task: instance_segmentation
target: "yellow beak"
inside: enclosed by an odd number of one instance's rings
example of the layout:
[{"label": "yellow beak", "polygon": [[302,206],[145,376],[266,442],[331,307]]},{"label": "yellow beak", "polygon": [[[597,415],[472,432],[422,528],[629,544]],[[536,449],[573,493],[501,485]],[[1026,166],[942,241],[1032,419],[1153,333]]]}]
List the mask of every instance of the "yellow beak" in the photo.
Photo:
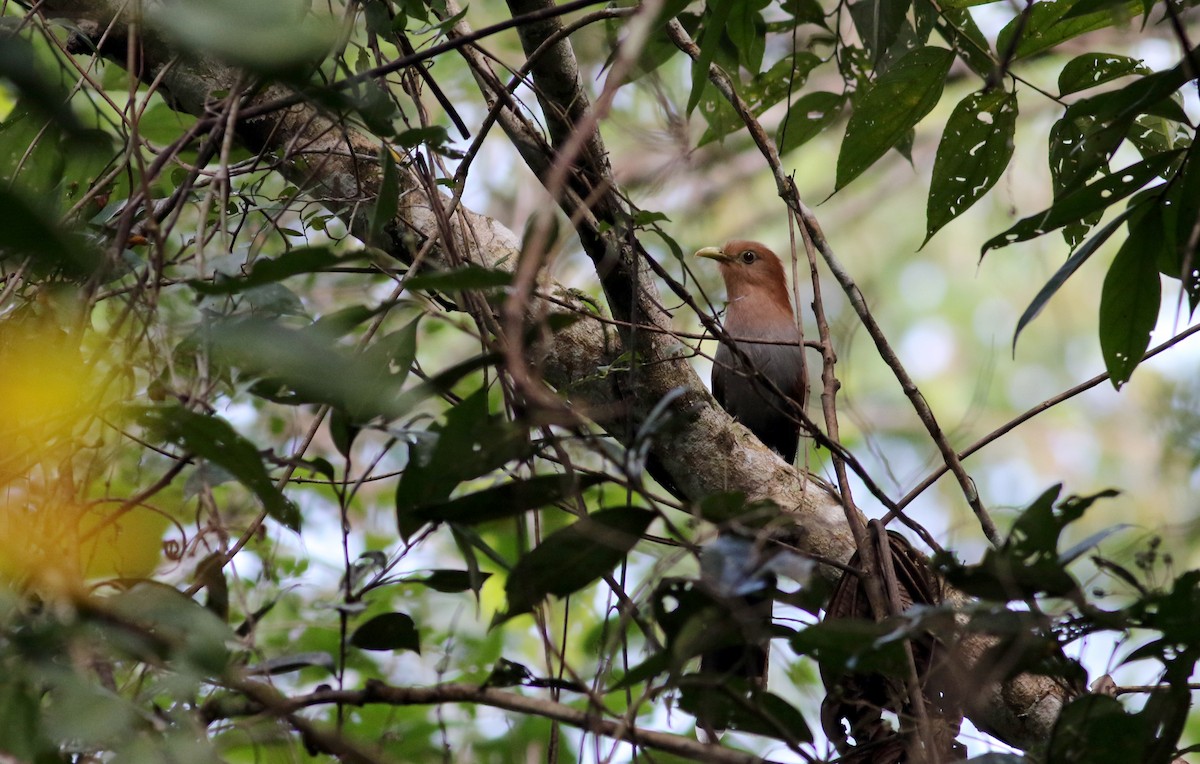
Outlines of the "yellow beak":
[{"label": "yellow beak", "polygon": [[729,259],[727,255],[723,252],[721,248],[715,247],[705,247],[695,252],[695,257],[702,257],[721,261]]}]

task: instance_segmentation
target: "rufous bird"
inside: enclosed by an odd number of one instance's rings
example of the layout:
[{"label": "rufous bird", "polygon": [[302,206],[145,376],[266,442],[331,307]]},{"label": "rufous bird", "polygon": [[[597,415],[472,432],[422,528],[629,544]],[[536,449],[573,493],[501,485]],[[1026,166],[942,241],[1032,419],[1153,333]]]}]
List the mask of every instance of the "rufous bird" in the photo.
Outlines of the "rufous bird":
[{"label": "rufous bird", "polygon": [[[807,384],[802,334],[795,319],[780,258],[760,242],[734,240],[720,248],[708,247],[696,251],[696,256],[716,260],[726,287],[728,304],[723,323],[725,332],[741,353],[736,353],[723,341],[717,350],[712,373],[712,393],[721,406],[790,465],[796,457],[800,432],[799,412],[807,401]],[[702,561],[702,578],[725,604],[732,618],[722,626],[713,625],[723,645],[702,654],[701,672],[744,677],[759,687],[765,685],[773,601],[774,575],[752,572],[754,561],[727,558],[736,545],[724,536],[706,548]],[[727,571],[745,571],[740,581]],[[716,577],[704,568],[717,571]]]},{"label": "rufous bird", "polygon": [[808,395],[802,334],[795,321],[783,267],[778,257],[762,243],[736,240],[726,243],[722,248],[708,247],[696,251],[696,256],[716,260],[726,287],[728,307],[723,322],[725,331],[749,361],[749,366],[742,362],[726,343],[721,343],[715,356],[712,377],[712,393],[720,405],[788,463],[793,463],[797,452],[801,424],[796,409],[803,409]]}]

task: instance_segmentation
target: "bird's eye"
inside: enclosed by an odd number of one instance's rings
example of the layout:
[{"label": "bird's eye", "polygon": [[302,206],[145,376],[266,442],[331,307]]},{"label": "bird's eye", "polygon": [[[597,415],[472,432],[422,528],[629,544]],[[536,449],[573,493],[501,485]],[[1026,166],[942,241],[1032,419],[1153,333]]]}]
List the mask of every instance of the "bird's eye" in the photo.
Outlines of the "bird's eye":
[{"label": "bird's eye", "polygon": [[740,258],[743,263],[747,265],[754,263],[757,258],[756,254],[750,250],[746,250],[741,253]]}]

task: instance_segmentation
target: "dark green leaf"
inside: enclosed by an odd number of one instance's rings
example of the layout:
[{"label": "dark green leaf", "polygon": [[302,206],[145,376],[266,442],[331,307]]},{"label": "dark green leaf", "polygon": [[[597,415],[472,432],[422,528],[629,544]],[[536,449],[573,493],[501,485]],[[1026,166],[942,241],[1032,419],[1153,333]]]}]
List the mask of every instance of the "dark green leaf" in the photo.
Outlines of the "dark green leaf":
[{"label": "dark green leaf", "polygon": [[373,617],[355,630],[350,639],[350,644],[361,649],[374,651],[407,650],[420,653],[420,643],[419,634],[411,617],[404,613],[392,612]]},{"label": "dark green leaf", "polygon": [[695,716],[708,728],[736,730],[782,740],[794,747],[813,741],[812,732],[800,711],[779,696],[763,691],[755,691],[746,699],[727,685],[719,685],[706,681],[688,681],[682,683],[679,699],[680,709]]},{"label": "dark green leaf", "polygon": [[823,8],[817,0],[782,0],[781,5],[783,9],[794,17],[797,23],[810,23],[825,26],[825,13]]},{"label": "dark green leaf", "polygon": [[995,184],[1008,165],[1013,152],[1017,113],[1016,95],[997,89],[972,93],[959,103],[949,118],[935,158],[927,208],[927,225],[926,242],[942,227],[970,207]]},{"label": "dark green leaf", "polygon": [[[229,644],[235,639],[232,630],[211,612],[173,588],[156,582],[144,582],[105,600],[105,605],[120,617],[140,626],[147,634],[143,637],[135,637],[119,646],[123,648],[135,647],[162,657],[176,657],[211,675],[220,675],[226,668],[230,659]],[[112,634],[109,639],[119,638],[120,634]],[[128,633],[128,628],[122,627],[120,631]],[[144,660],[146,655],[134,655]]]},{"label": "dark green leaf", "polygon": [[222,467],[258,496],[268,514],[275,519],[294,531],[299,531],[301,518],[299,510],[274,484],[267,472],[260,455],[254,445],[240,435],[225,421],[215,416],[194,413],[180,406],[135,408],[138,422],[162,440],[173,443],[194,454]]},{"label": "dark green leaf", "polygon": [[851,16],[862,43],[875,62],[879,62],[896,41],[911,4],[911,0],[857,0],[849,6]]},{"label": "dark green leaf", "polygon": [[793,92],[797,92],[806,82],[810,72],[822,63],[821,59],[811,52],[801,51],[791,56],[785,57],[772,66],[767,72],[755,76],[743,94],[755,116],[760,115]]},{"label": "dark green leaf", "polygon": [[308,247],[294,249],[274,259],[264,259],[256,261],[248,274],[240,278],[221,278],[214,282],[195,280],[187,282],[194,290],[206,295],[225,295],[241,293],[249,289],[280,281],[295,275],[319,272],[341,262],[355,260],[356,256],[340,256],[324,247]]},{"label": "dark green leaf", "polygon": [[737,51],[740,63],[748,70],[755,73],[760,71],[765,50],[766,30],[760,7],[766,3],[744,0],[734,5],[725,30]]},{"label": "dark green leaf", "polygon": [[472,289],[490,289],[506,287],[512,284],[512,274],[508,271],[486,268],[475,265],[468,265],[452,270],[433,273],[423,273],[409,278],[406,283],[406,287],[412,290],[451,292]]},{"label": "dark green leaf", "polygon": [[1035,238],[1066,225],[1080,220],[1095,212],[1106,208],[1135,192],[1156,176],[1182,152],[1176,151],[1154,156],[1129,166],[1068,194],[1058,200],[1048,209],[1023,219],[1006,231],[985,243],[981,255],[992,249]]},{"label": "dark green leaf", "polygon": [[457,364],[402,392],[398,389],[406,378],[411,361],[413,324],[388,336],[360,356],[338,346],[317,331],[289,329],[275,322],[256,319],[242,319],[217,324],[210,333],[214,356],[225,363],[264,380],[255,387],[256,394],[293,405],[303,403],[324,403],[344,410],[353,422],[360,424],[376,417],[389,420],[402,416],[425,399],[445,391],[462,379],[494,361],[492,356],[479,356]]},{"label": "dark green leaf", "polygon": [[328,427],[330,435],[338,452],[345,458],[349,457],[353,442],[360,431],[359,427],[349,421],[345,412],[341,408],[331,410]]},{"label": "dark green leaf", "polygon": [[440,146],[450,141],[447,129],[442,126],[432,126],[409,129],[399,133],[395,138],[395,143],[401,147],[410,149],[423,145]]},{"label": "dark green leaf", "polygon": [[[1165,263],[1167,275],[1180,279],[1189,297],[1190,306],[1193,311],[1200,302],[1200,251],[1194,229],[1200,219],[1200,162],[1195,159],[1195,152],[1191,151],[1189,157],[1168,189],[1158,211],[1161,218],[1162,243],[1163,251],[1160,257],[1160,263]],[[1155,236],[1149,220],[1145,227],[1150,241],[1154,241]],[[1144,226],[1139,225],[1139,234]]]},{"label": "dark green leaf", "polygon": [[692,63],[692,83],[685,113],[690,116],[701,101],[701,97],[708,83],[709,67],[716,55],[726,28],[730,14],[734,7],[742,0],[714,0],[706,5],[703,32],[699,40],[700,54]]},{"label": "dark green leaf", "polygon": [[1052,297],[1071,275],[1075,273],[1116,230],[1124,221],[1132,210],[1128,209],[1096,233],[1083,245],[1078,248],[1039,291],[1018,321],[1013,338],[1013,350],[1022,331],[1041,311]]},{"label": "dark green leaf", "polygon": [[1099,313],[1099,331],[1101,348],[1111,383],[1118,391],[1129,378],[1149,346],[1151,332],[1156,324],[1161,298],[1161,288],[1157,259],[1145,251],[1134,229],[1118,252],[1105,278],[1101,294]]},{"label": "dark green leaf", "polygon": [[520,559],[505,584],[509,608],[505,617],[511,617],[528,611],[548,595],[564,597],[581,589],[612,569],[625,558],[657,515],[651,510],[633,507],[617,507],[599,510],[546,537],[541,544]]},{"label": "dark green leaf", "polygon": [[781,155],[802,145],[817,135],[837,119],[845,102],[844,96],[829,92],[820,91],[804,95],[791,104],[777,132],[776,142]]},{"label": "dark green leaf", "polygon": [[1048,744],[1046,760],[1048,764],[1070,764],[1076,762],[1087,762],[1091,764],[1120,764],[1145,761],[1145,740],[1149,731],[1138,716],[1129,714],[1115,698],[1100,694],[1089,694],[1076,699],[1065,707],[1056,721]]},{"label": "dark green leaf", "polygon": [[868,168],[906,135],[936,104],[940,97],[949,68],[954,59],[953,52],[942,48],[924,47],[910,52],[886,72],[866,92],[856,96],[854,111],[849,121],[838,159],[836,189],[842,188]]},{"label": "dark green leaf", "polygon": [[446,593],[458,593],[470,590],[478,590],[478,586],[492,574],[484,572],[480,574],[478,581],[473,581],[471,572],[466,570],[439,569],[430,571],[427,577],[420,579],[411,579],[409,583],[420,583],[436,591]]},{"label": "dark green leaf", "polygon": [[[1027,6],[1025,11],[1007,24],[997,36],[996,48],[1001,51],[1013,50],[1013,60],[1040,52],[1074,37],[1111,26],[1120,21],[1130,19],[1141,10],[1141,0],[1127,0],[1120,6],[1073,16],[1067,15],[1080,0],[1047,0]],[[1015,34],[1020,36],[1013,47]]]},{"label": "dark green leaf", "polygon": [[388,243],[385,236],[388,226],[392,224],[398,208],[399,194],[399,177],[393,150],[384,142],[378,154],[382,170],[379,190],[370,211],[367,240],[368,245],[386,249]]},{"label": "dark green leaf", "polygon": [[244,3],[237,0],[207,0],[202,5],[174,4],[149,9],[148,20],[179,43],[203,59],[215,57],[260,73],[274,73],[298,71],[320,60],[336,42],[339,30],[332,17],[309,14],[298,16],[288,0],[259,0],[253,3]]},{"label": "dark green leaf", "polygon": [[992,3],[1001,1],[999,0],[944,0],[939,4],[943,9],[952,10],[962,10],[970,7]]},{"label": "dark green leaf", "polygon": [[1109,124],[1097,122],[1090,117],[1077,115],[1069,108],[1064,116],[1052,126],[1049,135],[1048,154],[1052,185],[1055,201],[1081,187],[1102,170],[1107,170],[1109,160],[1123,141],[1127,133],[1127,123],[1123,122]]},{"label": "dark green leaf", "polygon": [[366,348],[345,371],[352,378],[355,394],[353,400],[347,402],[346,412],[352,425],[361,424],[369,420],[380,411],[380,402],[394,399],[406,381],[416,356],[419,317],[400,329],[379,339]]},{"label": "dark green leaf", "polygon": [[1122,55],[1101,53],[1084,53],[1069,61],[1060,72],[1058,80],[1060,95],[1066,95],[1091,88],[1131,74],[1149,74],[1150,70],[1139,60]]},{"label": "dark green leaf", "polygon": [[11,258],[18,259],[29,257],[34,268],[42,273],[59,271],[78,280],[87,280],[102,267],[103,258],[96,248],[68,227],[56,222],[50,212],[13,188],[7,183],[0,183],[0,261]]},{"label": "dark green leaf", "polygon": [[[418,512],[421,508],[446,503],[454,489],[461,483],[490,473],[511,461],[527,458],[534,450],[526,429],[488,413],[487,388],[482,388],[450,409],[443,425],[431,429],[437,439],[431,444],[425,441],[410,446],[409,462],[396,489],[397,522],[402,536],[408,538],[427,522],[427,518]],[[471,498],[465,501],[470,507]]]},{"label": "dark green leaf", "polygon": [[903,641],[883,639],[894,629],[894,624],[882,623],[861,619],[834,619],[824,621],[796,632],[790,639],[792,647],[799,654],[813,656],[825,670],[837,672],[877,672],[899,677],[906,668]]},{"label": "dark green leaf", "polygon": [[578,491],[601,482],[601,478],[594,476],[584,476],[576,480],[564,475],[543,475],[524,479],[513,480],[494,487],[471,493],[450,500],[421,505],[411,512],[415,517],[430,522],[448,522],[462,524],[476,524],[514,516],[551,504]]},{"label": "dark green leaf", "polygon": [[1132,118],[1139,114],[1148,113],[1155,109],[1193,78],[1189,57],[1200,54],[1200,47],[1196,47],[1176,67],[1139,78],[1119,89],[1106,92],[1075,102],[1070,108],[1076,114],[1090,116],[1101,122],[1118,121]]},{"label": "dark green leaf", "polygon": [[[997,64],[987,39],[983,34],[970,12],[965,8],[948,8],[938,9],[934,7],[932,11],[934,18],[934,25],[940,35],[975,73],[985,79],[990,78]],[[932,7],[928,0],[914,0],[918,7],[926,6]]]}]

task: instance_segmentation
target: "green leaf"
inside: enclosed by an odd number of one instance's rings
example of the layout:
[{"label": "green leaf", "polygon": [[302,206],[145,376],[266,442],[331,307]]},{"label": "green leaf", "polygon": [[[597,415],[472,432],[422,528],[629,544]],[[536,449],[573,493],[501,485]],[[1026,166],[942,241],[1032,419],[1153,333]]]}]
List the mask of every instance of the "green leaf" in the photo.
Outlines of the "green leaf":
[{"label": "green leaf", "polygon": [[1084,761],[1096,764],[1120,764],[1126,762],[1147,761],[1145,746],[1151,728],[1137,715],[1128,713],[1117,699],[1101,694],[1087,694],[1074,700],[1063,709],[1055,723],[1047,748],[1047,761],[1053,764]]},{"label": "green leaf", "polygon": [[[170,586],[155,582],[144,582],[107,599],[104,603],[121,617],[141,626],[148,636],[139,638],[123,627],[110,634],[108,638],[135,657],[144,660],[147,652],[163,657],[174,657],[194,666],[209,675],[218,676],[227,668],[230,658],[229,644],[234,640],[234,634],[227,624],[210,611]],[[102,616],[99,624],[105,625],[109,622]]]},{"label": "green leaf", "polygon": [[1110,174],[1059,199],[1048,209],[1023,219],[1001,234],[987,241],[982,248],[981,256],[990,250],[1037,237],[1071,223],[1082,220],[1094,212],[1105,209],[1141,188],[1171,164],[1182,151],[1178,150],[1154,156]]},{"label": "green leaf", "polygon": [[803,87],[811,71],[823,63],[822,59],[811,52],[802,51],[786,57],[777,62],[766,72],[756,75],[742,93],[743,97],[750,106],[752,112],[758,117],[792,93]]},{"label": "green leaf", "polygon": [[927,225],[926,242],[941,228],[970,207],[993,187],[1008,165],[1013,152],[1017,113],[1016,94],[997,89],[970,94],[959,103],[949,118],[935,157],[927,209]]},{"label": "green leaf", "polygon": [[447,129],[439,125],[415,128],[406,130],[398,134],[394,140],[397,145],[409,149],[424,145],[439,147],[450,142]]},{"label": "green leaf", "polygon": [[703,33],[699,39],[700,53],[692,65],[692,83],[685,113],[690,116],[700,102],[708,81],[709,67],[715,57],[725,31],[731,11],[742,0],[714,0],[706,5]]},{"label": "green leaf", "polygon": [[873,61],[878,62],[897,40],[912,0],[858,0],[849,6],[850,13],[863,45],[871,56]]},{"label": "green leaf", "polygon": [[985,79],[991,78],[997,63],[989,43],[969,11],[964,8],[952,8],[944,7],[939,10],[927,0],[914,0],[918,7],[932,7],[933,23],[939,34],[977,75]]},{"label": "green leaf", "polygon": [[937,103],[942,92],[946,76],[954,59],[953,52],[942,48],[924,47],[910,52],[888,70],[864,93],[856,95],[854,111],[849,120],[838,160],[836,190],[844,187],[869,167],[905,136]]},{"label": "green leaf", "polygon": [[420,643],[419,634],[411,617],[404,613],[394,612],[375,616],[357,628],[350,638],[350,644],[363,650],[380,651],[407,650],[420,654]]},{"label": "green leaf", "polygon": [[153,7],[146,12],[150,23],[204,60],[213,57],[265,74],[300,71],[318,61],[334,46],[340,31],[332,16],[306,13],[297,16],[295,5],[288,0],[258,0],[250,4],[235,0],[207,0],[201,4],[184,3]]},{"label": "green leaf", "polygon": [[749,71],[756,73],[761,70],[766,40],[766,26],[760,9],[767,3],[747,0],[734,4],[725,30],[737,51],[740,63]]},{"label": "green leaf", "polygon": [[458,593],[470,590],[478,591],[478,586],[492,575],[486,572],[480,573],[477,580],[473,580],[472,572],[465,570],[443,569],[431,570],[427,577],[420,579],[411,579],[407,583],[420,583],[436,591],[446,593]]},{"label": "green leaf", "polygon": [[528,611],[548,595],[564,597],[578,591],[612,569],[624,559],[657,515],[650,510],[633,507],[617,507],[599,510],[546,537],[541,544],[520,559],[509,576],[506,587],[509,610],[503,617],[508,618]]},{"label": "green leaf", "polygon": [[[1070,10],[1082,0],[1047,0],[1029,5],[1024,12],[1011,20],[997,35],[996,48],[1000,51],[1013,51],[1013,61],[1046,50],[1074,37],[1111,26],[1120,21],[1130,19],[1141,10],[1141,0],[1127,0],[1119,7],[1103,9],[1080,15],[1069,15]],[[1014,37],[1021,34],[1013,48]]]},{"label": "green leaf", "polygon": [[399,194],[399,178],[393,150],[384,142],[380,147],[379,156],[382,172],[378,193],[370,211],[367,240],[368,245],[386,249],[387,244],[386,233],[388,226],[393,223],[398,208]]},{"label": "green leaf", "polygon": [[1127,133],[1127,123],[1123,122],[1111,124],[1099,123],[1090,117],[1076,115],[1070,109],[1052,126],[1049,133],[1048,156],[1053,192],[1056,200],[1084,185],[1103,169],[1107,169],[1109,160],[1123,141]]},{"label": "green leaf", "polygon": [[345,372],[353,378],[354,396],[346,402],[346,412],[352,425],[365,423],[380,411],[379,402],[398,397],[396,393],[402,388],[414,363],[417,349],[417,334],[420,316],[398,330],[387,334],[374,342],[355,358]]},{"label": "green leaf", "polygon": [[28,257],[34,269],[43,273],[61,272],[79,281],[88,280],[104,263],[101,253],[86,240],[69,227],[55,221],[51,211],[16,190],[7,183],[0,183],[0,261]]},{"label": "green leaf", "polygon": [[449,410],[444,424],[430,429],[437,439],[432,443],[418,442],[410,447],[409,462],[397,486],[395,498],[398,524],[401,535],[407,539],[428,521],[418,512],[421,508],[446,502],[452,492],[460,483],[486,475],[510,462],[529,457],[536,450],[529,440],[527,430],[488,412],[487,389],[482,388]]},{"label": "green leaf", "polygon": [[1197,46],[1173,68],[1139,78],[1121,88],[1103,93],[1075,102],[1070,108],[1076,114],[1091,116],[1102,122],[1119,120],[1154,111],[1165,100],[1169,99],[1182,87],[1193,78],[1189,62],[1192,56],[1200,55],[1200,46]]},{"label": "green leaf", "polygon": [[1149,345],[1151,333],[1156,323],[1161,299],[1161,286],[1156,258],[1152,254],[1145,252],[1135,227],[1118,252],[1105,278],[1101,294],[1099,313],[1099,331],[1101,348],[1107,370],[1114,388],[1119,390],[1140,362]]},{"label": "green leaf", "polygon": [[1133,210],[1128,207],[1121,215],[1106,225],[1089,239],[1086,243],[1077,249],[1041,289],[1019,319],[1013,336],[1013,350],[1014,354],[1017,341],[1022,331],[1041,311],[1066,280],[1078,270],[1127,218]]},{"label": "green leaf", "polygon": [[43,704],[44,687],[31,688],[23,676],[9,674],[4,682],[0,682],[0,750],[22,761],[59,761],[57,746],[47,739],[41,727],[41,711]]},{"label": "green leaf", "polygon": [[753,691],[747,699],[727,685],[715,685],[705,680],[681,682],[679,709],[696,716],[708,728],[735,730],[782,740],[794,746],[813,741],[812,733],[801,712],[781,697],[765,691]]},{"label": "green leaf", "polygon": [[177,405],[163,407],[143,407],[135,410],[136,420],[162,440],[173,443],[188,451],[225,469],[257,496],[270,516],[295,532],[300,530],[301,516],[298,507],[284,496],[271,479],[255,446],[235,431],[228,423],[216,416],[195,413]]},{"label": "green leaf", "polygon": [[490,269],[475,265],[468,265],[451,270],[416,275],[406,280],[406,287],[411,290],[420,290],[450,292],[474,289],[490,289],[508,287],[512,282],[512,276],[510,272],[498,269]]},{"label": "green leaf", "polygon": [[819,91],[804,95],[791,104],[777,131],[776,144],[781,155],[799,147],[817,135],[836,120],[840,115],[845,102],[845,96],[830,92]]},{"label": "green leaf", "polygon": [[895,624],[857,619],[833,619],[826,620],[798,631],[790,639],[792,649],[800,654],[814,657],[824,670],[839,672],[876,672],[899,677],[906,669],[903,641],[884,639],[894,629]]},{"label": "green leaf", "polygon": [[408,511],[415,517],[427,522],[447,522],[461,524],[476,524],[516,516],[530,510],[544,507],[578,491],[602,482],[602,478],[595,476],[582,476],[577,481],[565,475],[543,475],[524,479],[513,480],[494,487],[471,493],[452,499],[418,506]]},{"label": "green leaf", "polygon": [[1151,70],[1143,64],[1141,60],[1121,55],[1095,52],[1080,55],[1068,62],[1059,73],[1058,86],[1062,96],[1088,89],[1131,74],[1150,74]]},{"label": "green leaf", "polygon": [[341,262],[358,259],[362,255],[339,256],[325,247],[307,247],[294,249],[275,258],[256,260],[248,274],[240,278],[225,278],[218,276],[218,281],[194,280],[187,282],[195,291],[207,295],[225,295],[241,293],[249,289],[281,281],[292,276],[317,272],[333,266]]}]

